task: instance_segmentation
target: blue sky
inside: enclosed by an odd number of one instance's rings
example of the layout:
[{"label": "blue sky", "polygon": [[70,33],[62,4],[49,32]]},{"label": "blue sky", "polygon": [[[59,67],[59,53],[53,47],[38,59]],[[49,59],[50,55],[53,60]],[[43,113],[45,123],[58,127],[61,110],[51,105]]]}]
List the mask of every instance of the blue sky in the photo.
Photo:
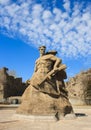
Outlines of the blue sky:
[{"label": "blue sky", "polygon": [[91,13],[91,1],[89,0],[0,0],[0,68],[4,67],[4,66],[9,68],[9,70],[15,70],[18,77],[22,77],[24,82],[25,81],[31,77],[33,73],[35,61],[39,56],[39,53],[37,48],[41,45],[46,45],[47,49],[47,51],[53,49],[51,50],[55,50],[59,51],[57,56],[62,59],[63,63],[67,64],[67,73],[68,77],[69,77],[73,76],[81,71],[91,68]]}]

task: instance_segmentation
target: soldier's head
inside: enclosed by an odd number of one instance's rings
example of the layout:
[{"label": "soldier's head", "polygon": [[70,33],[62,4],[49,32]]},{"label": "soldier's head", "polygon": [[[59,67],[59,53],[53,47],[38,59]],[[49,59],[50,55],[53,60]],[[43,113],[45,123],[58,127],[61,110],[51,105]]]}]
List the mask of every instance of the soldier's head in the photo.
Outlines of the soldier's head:
[{"label": "soldier's head", "polygon": [[40,55],[41,56],[43,56],[45,53],[46,47],[45,46],[41,46],[39,47]]}]

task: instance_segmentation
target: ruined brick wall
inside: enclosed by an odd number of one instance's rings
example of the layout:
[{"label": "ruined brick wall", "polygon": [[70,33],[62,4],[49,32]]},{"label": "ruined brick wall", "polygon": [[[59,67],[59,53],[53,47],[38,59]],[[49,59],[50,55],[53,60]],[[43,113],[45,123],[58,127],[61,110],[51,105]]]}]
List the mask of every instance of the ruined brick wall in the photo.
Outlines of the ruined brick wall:
[{"label": "ruined brick wall", "polygon": [[0,100],[2,98],[6,98],[12,96],[21,96],[25,90],[27,86],[26,84],[22,82],[22,78],[16,78],[13,76],[11,76],[7,73],[8,69],[4,67],[5,68],[0,69]]},{"label": "ruined brick wall", "polygon": [[8,74],[6,73],[8,69],[4,67],[5,68],[0,69],[0,99],[4,98],[5,92],[5,90],[4,92],[5,88],[7,81]]}]

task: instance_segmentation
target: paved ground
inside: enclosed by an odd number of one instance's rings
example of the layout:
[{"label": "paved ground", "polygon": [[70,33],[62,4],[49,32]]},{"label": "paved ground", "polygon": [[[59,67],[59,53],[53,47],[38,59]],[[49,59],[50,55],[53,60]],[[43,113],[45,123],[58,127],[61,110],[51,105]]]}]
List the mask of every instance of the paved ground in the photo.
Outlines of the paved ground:
[{"label": "paved ground", "polygon": [[84,130],[91,130],[91,108],[90,106],[78,107],[73,107],[75,112],[77,116],[75,119],[69,118],[63,119],[59,121],[53,120],[51,120],[51,117],[49,121],[40,119],[34,120],[23,118],[14,118],[17,117],[15,112],[17,108],[7,107],[6,109],[3,105],[3,107],[0,106],[0,130],[79,130],[77,129]]}]

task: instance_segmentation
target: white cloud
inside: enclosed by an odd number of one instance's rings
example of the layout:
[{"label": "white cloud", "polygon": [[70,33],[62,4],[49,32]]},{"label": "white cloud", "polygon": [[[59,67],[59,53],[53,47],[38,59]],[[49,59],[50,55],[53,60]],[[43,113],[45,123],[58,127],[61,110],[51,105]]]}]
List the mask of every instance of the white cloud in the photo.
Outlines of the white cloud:
[{"label": "white cloud", "polygon": [[70,0],[64,0],[64,4],[63,5],[65,10],[69,12],[70,12]]},{"label": "white cloud", "polygon": [[0,5],[6,5],[10,3],[10,0],[0,0]]},{"label": "white cloud", "polygon": [[6,1],[6,4],[4,0],[1,0],[0,11],[0,27],[6,29],[2,29],[2,33],[4,33],[4,34],[8,32],[8,36],[12,34],[13,36],[17,35],[27,43],[36,47],[37,47],[42,44],[47,46],[47,48],[51,49],[56,49],[59,53],[59,55],[62,55],[68,57],[74,57],[83,56],[85,57],[91,54],[91,29],[90,31],[91,25],[91,18],[90,5],[87,6],[89,7],[84,8],[83,9],[80,2],[80,5],[76,2],[71,10],[70,5],[71,4],[69,0],[64,0],[63,7],[65,11],[56,7],[56,1],[54,0],[55,5],[52,11],[47,8],[45,10],[41,3],[36,3],[36,0],[32,1],[31,0],[23,1],[18,1],[18,3],[14,3],[9,0]]}]

